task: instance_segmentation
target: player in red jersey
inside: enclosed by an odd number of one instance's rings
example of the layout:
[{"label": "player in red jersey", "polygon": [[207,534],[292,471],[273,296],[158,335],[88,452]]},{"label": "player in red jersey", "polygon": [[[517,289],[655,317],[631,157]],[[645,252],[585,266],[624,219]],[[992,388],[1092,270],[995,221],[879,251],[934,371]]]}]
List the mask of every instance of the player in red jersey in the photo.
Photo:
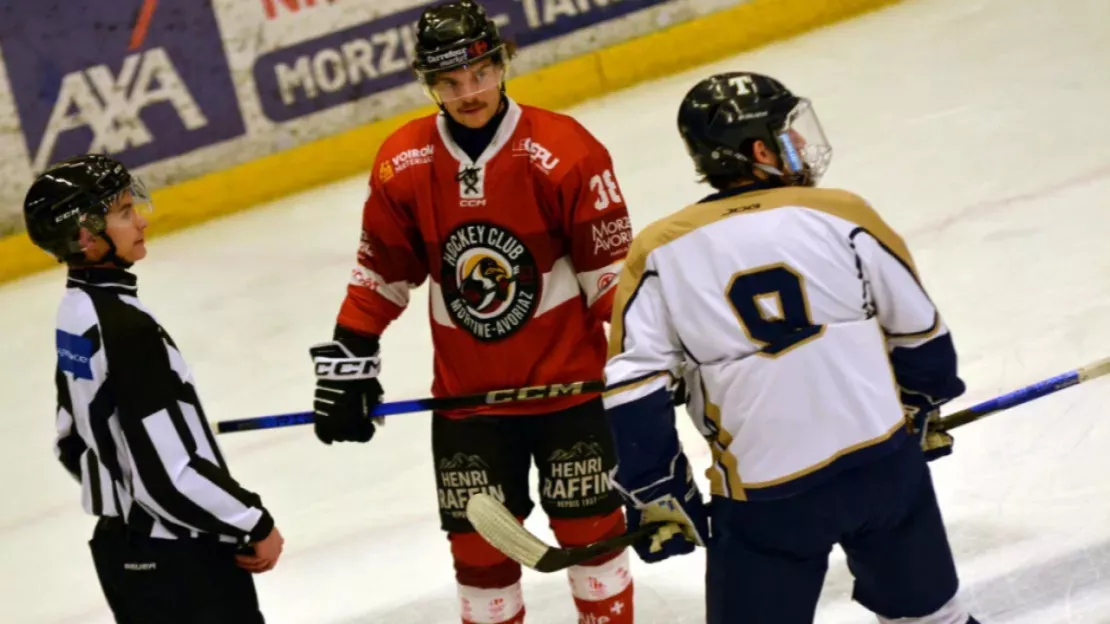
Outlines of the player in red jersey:
[{"label": "player in red jersey", "polygon": [[[441,112],[406,124],[383,143],[371,173],[356,267],[339,314],[333,341],[312,348],[317,374],[315,434],[323,441],[369,441],[376,427],[366,415],[382,398],[378,338],[407,306],[410,289],[428,281],[434,352],[433,396],[467,395],[497,389],[601,379],[604,366],[613,290],[631,239],[629,217],[607,150],[571,117],[515,103],[504,91],[512,48],[478,4],[465,0],[429,8],[418,21],[415,72]],[[540,473],[540,503],[560,544],[582,546],[625,530],[619,495],[609,489],[608,475],[616,458],[600,396],[564,395],[553,399],[433,413],[432,438],[442,528],[449,534],[464,624],[521,623],[524,617],[520,566],[486,543],[466,520],[465,507],[470,495],[481,490],[497,496],[521,519],[532,511],[528,474],[534,460]],[[569,569],[569,580],[581,622],[632,623],[632,582],[624,551]]]}]

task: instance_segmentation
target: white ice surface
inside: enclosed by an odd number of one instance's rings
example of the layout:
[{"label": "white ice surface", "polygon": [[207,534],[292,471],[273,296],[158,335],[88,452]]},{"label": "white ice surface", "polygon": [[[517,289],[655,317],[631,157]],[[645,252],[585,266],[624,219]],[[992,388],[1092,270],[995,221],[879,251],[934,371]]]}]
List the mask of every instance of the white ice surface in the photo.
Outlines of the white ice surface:
[{"label": "white ice surface", "polygon": [[[1110,354],[1110,70],[1110,1],[1098,0],[917,0],[813,34],[593,101],[571,111],[610,147],[636,229],[702,196],[674,127],[675,110],[686,89],[716,70],[747,69],[770,73],[813,101],[837,153],[824,183],[862,193],[907,238],[925,282],[953,330],[969,392],[951,407],[958,409]],[[276,571],[257,578],[261,600],[271,623],[380,622],[394,624],[456,622],[453,577],[446,541],[438,530],[427,414],[394,417],[371,444],[323,447],[305,427],[230,435],[220,438],[237,479],[263,494],[287,540],[286,554]],[[1038,624],[1110,622],[1110,382],[1109,378],[1062,392],[958,430],[956,454],[932,465],[967,599],[984,622]],[[356,248],[364,180],[360,177],[152,242],[150,258],[139,266],[141,295],[167,325],[195,370],[202,398],[213,421],[308,409],[313,385],[306,348],[329,336]],[[79,511],[79,490],[53,457],[52,321],[63,282],[58,270],[0,288],[0,415],[0,502],[0,622],[109,622],[85,543],[93,523]],[[652,566],[635,565],[639,623],[702,622],[701,555],[695,555]],[[383,381],[390,400],[427,395],[432,370],[424,288],[385,336]],[[564,576],[528,573],[524,588],[532,624],[574,621]],[[850,600],[851,580],[838,551],[832,561],[817,620],[824,623],[871,623],[871,617]],[[682,437],[699,468],[708,463],[704,445],[683,419]],[[543,531],[538,514],[528,524]]]}]

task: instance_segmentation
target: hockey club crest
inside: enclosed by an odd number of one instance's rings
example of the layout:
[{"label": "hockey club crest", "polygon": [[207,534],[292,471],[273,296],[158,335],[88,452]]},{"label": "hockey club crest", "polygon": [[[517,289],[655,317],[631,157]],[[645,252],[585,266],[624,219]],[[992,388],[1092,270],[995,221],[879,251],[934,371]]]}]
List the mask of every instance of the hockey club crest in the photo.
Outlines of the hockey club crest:
[{"label": "hockey club crest", "polygon": [[441,283],[447,308],[453,320],[479,340],[492,342],[511,336],[532,317],[540,299],[541,280],[532,254],[518,237],[501,227],[486,223],[469,223],[458,226],[443,243],[441,270]]}]

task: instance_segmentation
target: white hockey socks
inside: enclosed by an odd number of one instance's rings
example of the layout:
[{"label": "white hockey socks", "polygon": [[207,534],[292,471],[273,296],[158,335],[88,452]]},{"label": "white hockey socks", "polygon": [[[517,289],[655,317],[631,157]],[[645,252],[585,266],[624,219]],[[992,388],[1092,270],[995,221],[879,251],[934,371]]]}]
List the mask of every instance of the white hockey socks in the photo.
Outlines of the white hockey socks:
[{"label": "white hockey socks", "polygon": [[520,581],[508,587],[485,589],[459,585],[460,612],[463,624],[524,624],[524,606]]},{"label": "white hockey socks", "polygon": [[579,615],[579,624],[633,624],[633,584],[629,566],[629,557],[627,549],[615,558],[596,566],[574,566],[568,569],[568,578]]}]

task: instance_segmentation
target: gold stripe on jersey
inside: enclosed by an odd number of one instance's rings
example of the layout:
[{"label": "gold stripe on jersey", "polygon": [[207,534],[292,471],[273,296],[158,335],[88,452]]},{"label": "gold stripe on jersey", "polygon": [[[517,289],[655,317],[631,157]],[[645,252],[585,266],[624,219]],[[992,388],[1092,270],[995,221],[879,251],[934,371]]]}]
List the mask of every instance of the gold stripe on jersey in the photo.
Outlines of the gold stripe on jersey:
[{"label": "gold stripe on jersey", "polygon": [[[823,461],[803,469],[776,479],[762,482],[743,483],[737,471],[734,463],[730,471],[730,482],[734,474],[740,487],[734,489],[732,499],[742,501],[747,499],[747,494],[742,494],[743,498],[735,497],[735,491],[743,493],[744,489],[757,489],[771,487],[798,479],[819,471],[831,464],[840,458],[865,448],[886,442],[900,430],[909,427],[909,419],[903,418],[885,433],[870,439],[846,447],[835,453]],[[886,363],[890,375],[889,380],[894,392],[894,396],[898,396],[900,391],[896,378],[892,362],[887,358]],[[881,333],[881,327],[874,321],[875,329]]]},{"label": "gold stripe on jersey", "polygon": [[748,483],[742,483],[742,487],[750,489],[758,489],[771,487],[793,481],[818,471],[828,466],[840,458],[862,449],[882,443],[888,440],[900,430],[904,429],[906,425],[905,421],[900,421],[889,430],[878,436],[844,448],[818,463],[790,474],[768,481]]},{"label": "gold stripe on jersey", "polygon": [[848,191],[803,187],[786,187],[740,194],[709,202],[694,204],[652,223],[634,238],[618,283],[614,303],[610,337],[609,359],[623,352],[624,335],[623,316],[626,308],[635,295],[644,276],[647,259],[652,251],[687,234],[731,216],[788,207],[807,208],[835,216],[856,224],[867,231],[906,266],[916,279],[917,271],[905,242],[875,211],[864,199]]},{"label": "gold stripe on jersey", "polygon": [[711,494],[739,501],[746,501],[747,499],[738,469],[737,460],[734,454],[729,450],[733,441],[733,437],[722,424],[720,408],[709,401],[709,396],[702,380],[701,389],[706,418],[713,423],[715,432],[712,436],[707,436],[713,460],[713,465],[705,471],[710,483]]},{"label": "gold stripe on jersey", "polygon": [[642,387],[656,381],[660,378],[670,376],[670,373],[663,371],[649,376],[643,379],[637,381],[615,385],[607,389],[603,393],[603,397],[607,398]]}]

